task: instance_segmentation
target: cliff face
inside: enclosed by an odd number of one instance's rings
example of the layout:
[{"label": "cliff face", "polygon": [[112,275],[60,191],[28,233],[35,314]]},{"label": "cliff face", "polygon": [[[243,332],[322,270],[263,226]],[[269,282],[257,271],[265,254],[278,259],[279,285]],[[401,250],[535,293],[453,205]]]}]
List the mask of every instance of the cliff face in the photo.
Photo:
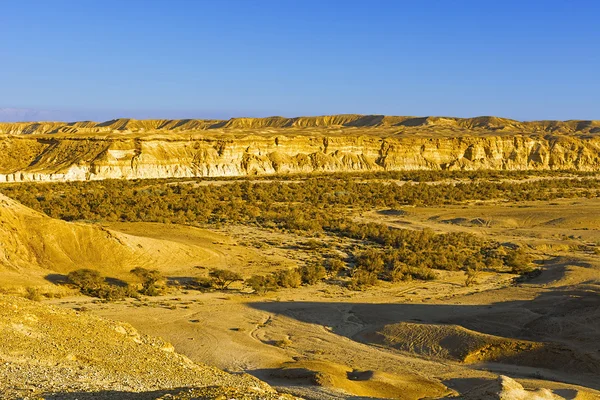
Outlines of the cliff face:
[{"label": "cliff face", "polygon": [[526,170],[574,169],[579,170],[599,170],[600,163],[600,129],[595,121],[540,122],[529,127],[520,122],[489,117],[469,120],[366,116],[332,116],[328,117],[301,118],[239,119],[227,121],[141,121],[121,120],[103,123],[111,129],[97,132],[101,124],[84,122],[71,124],[40,123],[37,130],[23,124],[2,124],[0,131],[11,132],[0,137],[0,182],[155,178],[212,176],[238,176],[260,174],[326,172],[340,171],[478,169]]}]

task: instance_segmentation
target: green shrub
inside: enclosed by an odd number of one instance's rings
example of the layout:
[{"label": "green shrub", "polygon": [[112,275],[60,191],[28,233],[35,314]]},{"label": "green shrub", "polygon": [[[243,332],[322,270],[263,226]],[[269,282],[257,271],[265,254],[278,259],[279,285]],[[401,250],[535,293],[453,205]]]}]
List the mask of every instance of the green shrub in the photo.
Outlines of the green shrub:
[{"label": "green shrub", "polygon": [[409,268],[407,264],[396,260],[395,259],[387,270],[385,275],[386,279],[392,282],[398,282],[403,281],[412,280],[412,276],[410,273]]},{"label": "green shrub", "polygon": [[80,269],[67,273],[67,282],[77,287],[80,291],[83,294],[95,297],[99,297],[98,292],[105,284],[105,280],[98,271],[90,269]]},{"label": "green shrub", "polygon": [[318,250],[325,246],[325,243],[322,242],[315,239],[309,239],[304,243],[305,247],[311,250]]},{"label": "green shrub", "polygon": [[381,251],[374,249],[370,248],[359,254],[357,258],[356,268],[366,271],[376,277],[383,272],[385,263]]},{"label": "green shrub", "polygon": [[270,291],[274,291],[278,289],[276,278],[271,274],[267,275],[255,275],[245,281],[245,285],[253,289],[255,293],[260,294],[264,294]]},{"label": "green shrub", "polygon": [[523,274],[531,272],[533,268],[531,264],[533,259],[531,255],[526,252],[521,246],[520,248],[513,250],[509,250],[505,258],[505,262],[506,266],[510,267],[512,273],[519,274]]},{"label": "green shrub", "polygon": [[437,279],[438,276],[435,271],[430,268],[426,267],[412,267],[409,272],[411,276],[415,279],[424,280],[426,281],[433,280]]},{"label": "green shrub", "polygon": [[92,297],[96,297],[110,301],[119,300],[128,297],[137,297],[139,296],[135,288],[128,285],[126,286],[118,286],[107,283],[105,278],[101,276],[100,272],[90,269],[80,269],[70,272],[67,276],[67,282],[79,289],[81,293]]},{"label": "green shrub", "polygon": [[327,276],[327,272],[323,266],[319,264],[310,264],[303,266],[300,270],[301,278],[303,283],[310,285],[312,285],[322,280]]},{"label": "green shrub", "polygon": [[210,278],[214,287],[220,290],[224,290],[228,288],[231,284],[237,281],[244,281],[240,274],[229,270],[215,268],[210,270],[209,275]]},{"label": "green shrub", "polygon": [[98,297],[108,301],[112,301],[121,300],[128,297],[139,298],[139,293],[135,289],[128,286],[123,287],[119,286],[104,284],[95,292],[94,297]]},{"label": "green shrub", "polygon": [[355,269],[353,272],[352,277],[348,285],[349,288],[353,290],[363,290],[368,287],[376,285],[378,281],[377,277],[375,274],[364,269]]},{"label": "green shrub", "polygon": [[481,257],[474,256],[468,259],[465,266],[465,272],[466,276],[465,281],[465,287],[469,287],[477,283],[477,278],[480,272],[484,268],[484,264]]},{"label": "green shrub", "polygon": [[275,272],[274,275],[276,282],[279,287],[288,288],[295,288],[299,287],[302,283],[302,276],[300,272],[297,268],[292,268],[294,269],[283,270]]},{"label": "green shrub", "polygon": [[466,277],[465,282],[465,286],[468,287],[473,286],[471,285],[477,284],[477,278],[479,271],[475,269],[471,268],[467,268],[465,271]]},{"label": "green shrub", "polygon": [[164,278],[161,273],[157,270],[151,270],[141,267],[137,267],[129,271],[134,275],[138,277],[141,281],[142,287],[139,293],[149,296],[157,296],[163,293],[165,289],[165,285]]},{"label": "green shrub", "polygon": [[338,258],[332,258],[334,259],[330,259],[327,263],[327,268],[331,276],[335,277],[335,276],[339,275],[340,272],[346,268],[346,263],[342,260]]}]

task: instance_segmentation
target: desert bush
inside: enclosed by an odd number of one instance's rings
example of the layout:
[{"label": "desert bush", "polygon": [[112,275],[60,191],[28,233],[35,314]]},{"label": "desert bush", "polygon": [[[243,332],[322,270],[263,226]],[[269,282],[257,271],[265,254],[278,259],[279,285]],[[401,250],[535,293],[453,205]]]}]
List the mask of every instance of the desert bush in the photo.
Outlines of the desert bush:
[{"label": "desert bush", "polygon": [[125,286],[110,285],[106,280],[98,271],[90,269],[80,269],[70,272],[67,276],[67,282],[72,285],[78,288],[81,293],[88,296],[101,298],[101,299],[110,301],[119,300],[129,297],[137,297],[139,296],[136,290],[129,285]]},{"label": "desert bush", "polygon": [[511,268],[511,272],[517,274],[523,274],[531,272],[533,268],[531,264],[533,259],[531,255],[526,252],[522,247],[517,248],[519,249],[509,250],[505,258],[505,265]]},{"label": "desert bush", "polygon": [[357,255],[356,268],[367,272],[373,275],[377,278],[384,270],[384,264],[385,266],[383,255],[381,251],[371,248]]},{"label": "desert bush", "polygon": [[43,298],[41,291],[37,288],[29,287],[26,288],[25,298],[29,299],[30,300],[38,302],[42,300]]},{"label": "desert bush", "polygon": [[410,275],[415,279],[427,281],[432,280],[434,280],[438,278],[438,274],[433,270],[431,268],[425,267],[411,267],[409,270]]},{"label": "desert bush", "polygon": [[407,264],[394,259],[389,267],[386,271],[385,278],[390,281],[393,282],[407,281],[412,280],[412,275],[410,274],[410,270]]},{"label": "desert bush", "polygon": [[468,287],[473,286],[471,285],[477,284],[477,278],[479,271],[479,270],[472,268],[467,268],[465,271],[466,276],[465,281],[465,286]]},{"label": "desert bush", "polygon": [[322,265],[318,264],[308,264],[300,268],[300,271],[302,282],[309,285],[312,285],[324,279],[327,275],[327,271]]},{"label": "desert bush", "polygon": [[348,288],[355,290],[363,290],[368,287],[376,285],[378,281],[377,276],[373,273],[363,269],[355,269],[352,274],[351,280],[348,284]]},{"label": "desert bush", "polygon": [[274,341],[274,345],[281,348],[286,348],[292,345],[294,343],[288,338],[284,338],[279,340]]},{"label": "desert bush", "polygon": [[338,258],[334,258],[327,261],[327,270],[329,271],[330,275],[334,277],[338,275],[339,275],[340,272],[346,268],[346,263],[342,260]]},{"label": "desert bush", "polygon": [[157,296],[163,293],[165,289],[165,285],[164,278],[161,273],[157,270],[151,270],[141,267],[137,267],[129,271],[134,275],[138,277],[141,280],[142,288],[138,291],[142,294],[149,296]]},{"label": "desert bush", "polygon": [[279,287],[288,288],[294,288],[299,287],[302,283],[302,276],[300,272],[297,268],[292,268],[294,269],[283,270],[275,272],[274,275],[276,279],[276,282]]},{"label": "desert bush", "polygon": [[124,286],[126,287],[105,284],[98,288],[94,294],[94,297],[98,297],[104,300],[111,301],[121,300],[128,297],[139,298],[139,293],[135,289],[128,286]]},{"label": "desert bush", "polygon": [[311,250],[318,250],[326,246],[326,244],[322,242],[315,239],[308,239],[304,244],[305,247]]},{"label": "desert bush", "polygon": [[477,254],[467,260],[465,267],[465,272],[466,276],[465,281],[465,286],[469,287],[477,283],[477,278],[480,272],[485,265],[480,254]]},{"label": "desert bush", "polygon": [[255,275],[245,280],[245,285],[253,289],[255,293],[260,294],[264,294],[270,291],[274,291],[278,289],[276,278],[271,274],[267,275]]},{"label": "desert bush", "polygon": [[220,290],[224,290],[228,288],[231,284],[237,281],[244,281],[240,274],[229,270],[215,268],[210,270],[209,275],[210,278],[214,287]]},{"label": "desert bush", "polygon": [[101,276],[100,272],[95,270],[89,269],[80,269],[67,273],[67,282],[75,286],[79,289],[82,294],[84,294],[95,297],[99,297],[98,292],[105,284],[105,279]]}]

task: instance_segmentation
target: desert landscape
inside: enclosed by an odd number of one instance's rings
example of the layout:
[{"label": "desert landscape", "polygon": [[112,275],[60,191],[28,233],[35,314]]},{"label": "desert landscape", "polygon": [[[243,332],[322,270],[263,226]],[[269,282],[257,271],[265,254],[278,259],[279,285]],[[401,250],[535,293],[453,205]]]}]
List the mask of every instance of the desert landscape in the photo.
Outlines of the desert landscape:
[{"label": "desert landscape", "polygon": [[117,120],[100,123],[0,123],[0,365],[0,394],[7,399],[492,399],[547,400],[600,399],[600,121],[554,121],[522,122],[495,117],[461,118],[336,115],[319,117],[212,120]]},{"label": "desert landscape", "polygon": [[592,1],[217,0],[11,0],[0,2],[0,265],[0,400],[600,400],[600,51],[600,2]]}]

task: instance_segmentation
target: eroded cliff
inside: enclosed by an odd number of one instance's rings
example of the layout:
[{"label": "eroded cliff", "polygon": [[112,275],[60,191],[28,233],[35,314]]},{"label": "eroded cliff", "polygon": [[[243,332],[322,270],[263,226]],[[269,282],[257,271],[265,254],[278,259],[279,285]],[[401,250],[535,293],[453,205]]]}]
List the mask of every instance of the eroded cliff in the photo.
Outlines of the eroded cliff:
[{"label": "eroded cliff", "polygon": [[276,117],[255,119],[240,118],[227,121],[185,120],[172,121],[158,120],[137,121],[125,119],[103,122],[0,124],[0,182],[156,178],[212,176],[238,176],[260,174],[390,170],[474,170],[478,169],[531,170],[571,169],[588,171],[600,169],[600,121],[551,121],[523,122],[493,117],[482,117],[469,119],[430,117],[425,118],[347,115],[333,116],[289,118]]}]

